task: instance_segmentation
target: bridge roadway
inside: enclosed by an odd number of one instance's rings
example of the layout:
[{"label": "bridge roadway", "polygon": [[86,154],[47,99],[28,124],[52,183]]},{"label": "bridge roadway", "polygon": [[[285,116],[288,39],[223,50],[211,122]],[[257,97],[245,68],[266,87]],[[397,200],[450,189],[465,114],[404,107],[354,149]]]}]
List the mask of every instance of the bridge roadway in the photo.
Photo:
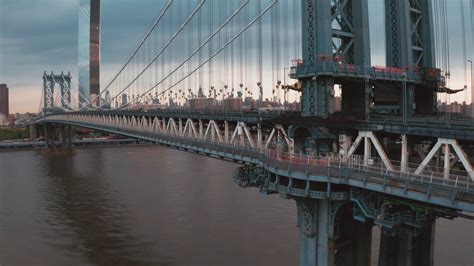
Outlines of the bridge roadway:
[{"label": "bridge roadway", "polygon": [[[401,197],[426,203],[469,212],[474,212],[474,182],[466,177],[460,177],[454,180],[447,180],[435,174],[416,175],[388,171],[381,162],[378,166],[364,166],[361,157],[355,156],[348,160],[333,156],[321,157],[317,160],[305,157],[280,153],[276,158],[270,150],[209,141],[204,139],[194,138],[167,133],[137,125],[115,124],[86,116],[84,112],[74,114],[61,114],[48,116],[36,121],[37,124],[48,123],[72,125],[130,137],[170,146],[215,157],[223,158],[243,163],[262,166],[266,170],[277,175],[299,180],[305,180],[352,186]],[[287,187],[288,194],[299,196],[310,196],[309,190],[292,187]],[[278,115],[274,113],[267,116],[248,116],[247,122],[268,121]],[[240,121],[242,114],[222,115],[222,119]],[[195,112],[194,117],[209,118],[206,112],[203,117]],[[174,115],[186,117],[189,113],[183,112]],[[332,194],[328,191],[328,195],[339,195],[336,197],[348,197],[341,194]],[[164,116],[173,114],[159,112]],[[124,112],[118,113],[111,113],[124,116]],[[143,114],[153,116],[153,112]],[[129,116],[134,113],[127,112]]]},{"label": "bridge roadway", "polygon": [[295,126],[302,125],[306,126],[325,127],[344,129],[348,128],[356,130],[377,131],[382,131],[397,134],[407,134],[420,136],[441,137],[462,140],[474,140],[474,121],[471,119],[453,117],[447,120],[442,117],[434,116],[417,116],[410,119],[404,124],[400,117],[392,116],[381,116],[372,115],[369,121],[354,117],[350,117],[339,115],[335,115],[327,119],[317,118],[306,119],[301,117],[301,113],[294,111],[233,111],[211,110],[193,111],[177,109],[171,109],[169,110],[156,110],[152,111],[130,110],[96,111],[91,111],[73,112],[77,114],[100,115],[105,114],[110,115],[144,117],[152,118],[156,117],[189,119],[200,120],[198,119],[235,122],[243,122],[253,124],[261,123],[266,124],[281,124],[287,126]]}]

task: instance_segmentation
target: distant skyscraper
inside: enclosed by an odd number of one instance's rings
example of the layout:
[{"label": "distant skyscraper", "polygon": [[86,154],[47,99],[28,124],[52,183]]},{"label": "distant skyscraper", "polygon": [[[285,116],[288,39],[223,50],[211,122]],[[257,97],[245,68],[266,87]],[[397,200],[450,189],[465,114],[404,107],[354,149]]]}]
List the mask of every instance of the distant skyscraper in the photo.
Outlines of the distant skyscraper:
[{"label": "distant skyscraper", "polygon": [[87,106],[89,101],[93,107],[99,105],[100,81],[100,0],[79,0],[79,39],[78,48],[79,90],[79,107]]},{"label": "distant skyscraper", "polygon": [[9,90],[6,84],[0,84],[0,114],[4,115],[4,117],[8,117],[9,115]]},{"label": "distant skyscraper", "polygon": [[125,94],[120,95],[122,96],[122,103],[121,104],[122,106],[127,104],[128,100],[127,102],[128,95],[124,93]]}]

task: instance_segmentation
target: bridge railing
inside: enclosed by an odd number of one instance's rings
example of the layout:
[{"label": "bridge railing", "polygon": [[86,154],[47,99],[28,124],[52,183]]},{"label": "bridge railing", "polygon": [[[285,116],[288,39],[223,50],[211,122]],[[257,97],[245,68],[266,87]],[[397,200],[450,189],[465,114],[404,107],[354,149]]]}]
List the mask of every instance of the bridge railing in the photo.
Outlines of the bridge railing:
[{"label": "bridge railing", "polygon": [[[339,156],[309,156],[292,154],[285,152],[281,152],[271,149],[261,149],[244,146],[225,144],[199,139],[191,139],[186,137],[163,135],[163,137],[174,140],[177,143],[194,147],[196,149],[203,148],[221,153],[223,157],[245,157],[258,161],[262,164],[268,166],[278,169],[315,175],[331,177],[339,177],[349,179],[357,179],[366,182],[378,183],[387,186],[394,186],[426,193],[431,193],[441,195],[445,195],[444,190],[472,193],[474,194],[474,187],[465,171],[455,171],[447,178],[444,177],[442,172],[424,171],[419,175],[415,175],[410,172],[402,173],[394,160],[395,171],[388,170],[383,163],[379,159],[371,158],[372,161],[370,165],[364,165],[364,160],[363,156],[355,155],[349,159],[345,159]],[[415,170],[415,164],[411,164],[411,170]]]},{"label": "bridge railing", "polygon": [[[409,186],[424,185],[423,189],[428,193],[427,188],[433,185],[439,188],[447,188],[470,193],[474,193],[474,187],[470,179],[465,171],[458,171],[451,174],[448,178],[444,178],[443,173],[429,171],[425,171],[418,175],[413,174],[410,172],[402,173],[396,166],[394,171],[387,169],[381,161],[372,163],[369,165],[365,165],[363,156],[355,155],[349,159],[345,159],[339,156],[311,156],[291,155],[287,153],[273,151],[269,149],[266,153],[266,158],[265,163],[279,169],[287,169],[291,171],[325,176],[342,177],[362,180],[365,182],[369,181],[387,185],[395,186],[404,188]],[[422,189],[418,186],[416,190]]]}]

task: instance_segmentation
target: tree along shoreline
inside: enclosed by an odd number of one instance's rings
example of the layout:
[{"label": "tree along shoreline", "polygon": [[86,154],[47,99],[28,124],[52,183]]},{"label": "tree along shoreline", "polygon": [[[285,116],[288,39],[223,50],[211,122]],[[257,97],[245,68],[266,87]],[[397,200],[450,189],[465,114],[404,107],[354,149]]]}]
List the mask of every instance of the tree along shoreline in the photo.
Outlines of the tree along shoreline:
[{"label": "tree along shoreline", "polygon": [[29,130],[26,128],[0,128],[0,141],[13,140],[11,141],[20,140],[29,139]]}]

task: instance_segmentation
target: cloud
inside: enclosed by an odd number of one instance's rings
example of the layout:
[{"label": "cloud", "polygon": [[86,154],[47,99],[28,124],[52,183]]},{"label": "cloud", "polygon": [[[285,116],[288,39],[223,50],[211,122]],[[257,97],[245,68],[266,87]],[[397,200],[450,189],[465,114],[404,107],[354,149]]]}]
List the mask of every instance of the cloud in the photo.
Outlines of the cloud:
[{"label": "cloud", "polygon": [[[44,71],[50,72],[71,71],[74,80],[73,85],[77,88],[77,53],[78,31],[78,6],[79,0],[0,0],[0,83],[7,83],[11,91],[10,96],[10,108],[12,112],[37,111],[42,87],[42,76]],[[144,0],[139,1],[117,0],[102,0],[102,56],[103,68],[107,68],[111,64],[122,63],[143,35],[146,29],[152,22],[164,1]],[[103,82],[107,81],[112,73],[108,71],[102,71],[102,78]]]},{"label": "cloud", "polygon": [[[77,89],[77,66],[78,0],[0,0],[0,83],[7,83],[12,90],[11,111],[36,111],[41,91],[43,71],[71,71],[73,78],[73,87]],[[125,61],[165,5],[166,1],[148,0],[101,0],[101,37],[102,43],[101,56],[102,62],[101,79],[103,87]],[[384,40],[383,14],[384,10],[383,0],[368,0],[370,8],[372,58],[373,64],[383,64],[385,47]],[[459,16],[447,16],[450,20],[450,26],[452,78],[452,88],[458,88],[464,81],[463,61],[460,43]],[[196,4],[197,0],[192,2],[179,0],[174,3],[179,6],[178,10],[186,10],[188,3]],[[448,12],[458,13],[460,8],[456,4],[449,5]],[[171,35],[169,31],[160,30],[159,36],[155,36],[157,40],[161,37]],[[467,24],[466,31],[468,41],[472,36],[472,28]],[[472,56],[473,50],[469,44],[467,54]],[[271,49],[265,49],[264,55],[271,55]],[[223,0],[208,0],[208,3],[218,3]],[[270,21],[267,16],[263,22],[266,26]],[[469,0],[464,0],[465,8],[469,6]],[[287,55],[294,56],[293,48]],[[471,13],[465,12],[467,21]],[[253,64],[247,67],[253,69],[257,66]],[[288,13],[290,17],[294,14],[291,9]],[[264,69],[268,69],[271,63],[267,63]],[[451,99],[463,100],[455,96]],[[174,20],[167,23],[179,23]],[[286,33],[287,36],[293,36],[292,33]],[[293,45],[293,39],[287,42]],[[230,2],[236,6],[237,2]],[[16,100],[12,97],[21,97]],[[217,12],[217,6],[213,10]],[[219,15],[213,18],[218,19]],[[249,53],[253,53],[252,48]]]}]

